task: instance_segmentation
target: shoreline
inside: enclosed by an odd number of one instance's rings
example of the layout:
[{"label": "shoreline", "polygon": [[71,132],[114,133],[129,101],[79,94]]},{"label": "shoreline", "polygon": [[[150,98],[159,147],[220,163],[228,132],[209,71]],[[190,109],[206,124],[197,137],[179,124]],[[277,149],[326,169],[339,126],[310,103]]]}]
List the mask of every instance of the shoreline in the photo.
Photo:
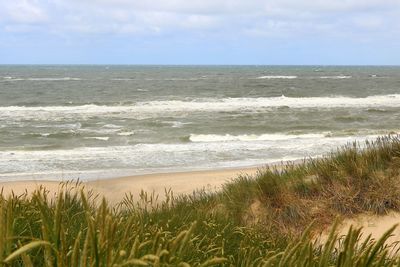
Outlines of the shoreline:
[{"label": "shoreline", "polygon": [[[220,189],[222,185],[236,178],[241,175],[247,175],[251,176],[268,166],[280,166],[286,162],[280,162],[255,166],[243,167],[226,168],[207,170],[180,171],[174,172],[157,173],[134,175],[93,180],[80,181],[86,190],[92,190],[101,197],[105,197],[110,203],[117,203],[123,199],[126,194],[131,193],[134,199],[139,199],[139,194],[143,191],[154,194],[159,196],[158,200],[162,200],[165,196],[165,191],[171,189],[175,196],[183,194],[189,194],[197,190],[204,189],[208,191],[215,191]],[[57,194],[61,184],[68,181],[72,181],[73,186],[77,180],[62,180],[58,181],[52,180],[22,180],[18,181],[8,181],[0,182],[0,188],[5,196],[12,193],[20,195],[26,192],[31,193],[42,185],[49,191],[49,195]]]}]

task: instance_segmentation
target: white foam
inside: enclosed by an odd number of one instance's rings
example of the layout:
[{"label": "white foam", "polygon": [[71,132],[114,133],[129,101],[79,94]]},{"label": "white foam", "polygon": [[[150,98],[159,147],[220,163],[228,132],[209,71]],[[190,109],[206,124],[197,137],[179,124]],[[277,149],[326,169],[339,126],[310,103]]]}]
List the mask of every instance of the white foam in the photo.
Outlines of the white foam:
[{"label": "white foam", "polygon": [[195,81],[203,79],[207,79],[206,78],[200,77],[201,78],[196,77],[193,77],[189,78],[167,78],[162,80],[169,81]]},{"label": "white foam", "polygon": [[185,123],[180,122],[178,121],[174,121],[173,123],[172,121],[172,126],[170,127],[175,128],[182,128]]},{"label": "white foam", "polygon": [[165,121],[162,123],[166,124],[170,124],[172,128],[181,128],[185,125],[192,124],[191,122],[187,122],[175,121]]},{"label": "white foam", "polygon": [[11,82],[16,81],[22,81],[27,80],[22,78],[8,77],[3,77],[5,82],[6,80],[8,82],[9,81],[13,81]]},{"label": "white foam", "polygon": [[197,142],[169,144],[143,144],[124,146],[85,147],[70,149],[39,150],[18,150],[0,151],[0,179],[18,179],[19,174],[44,173],[62,174],[74,171],[85,173],[101,168],[105,171],[112,169],[150,170],[157,172],[171,168],[180,169],[189,168],[202,168],[235,166],[246,163],[255,163],[259,164],[291,158],[301,158],[319,155],[330,151],[340,145],[355,141],[363,141],[367,139],[373,139],[377,136],[326,137],[314,138],[298,138],[274,140],[260,140],[248,141],[234,140],[219,142]]},{"label": "white foam", "polygon": [[365,108],[400,107],[400,94],[394,94],[392,95],[378,95],[361,98],[356,98],[343,96],[329,97],[306,97],[300,98],[283,96],[279,97],[243,98],[224,98],[220,99],[210,98],[197,99],[192,101],[173,100],[140,102],[130,105],[107,106],[93,105],[71,106],[50,106],[36,107],[12,106],[0,107],[0,118],[5,119],[11,119],[14,121],[25,119],[38,120],[55,120],[60,121],[66,118],[76,119],[99,115],[113,117],[124,117],[143,118],[160,117],[182,113],[193,112],[264,112],[274,108],[284,107],[293,108],[317,108],[321,109],[334,108]]},{"label": "white foam", "polygon": [[24,78],[6,77],[2,77],[5,79],[9,81],[78,81],[82,80],[81,78],[71,77],[32,77]]},{"label": "white foam", "polygon": [[109,137],[86,137],[83,139],[93,139],[98,140],[105,141],[109,140]]},{"label": "white foam", "polygon": [[340,75],[336,76],[323,76],[319,77],[322,79],[348,79],[352,78],[352,76]]},{"label": "white foam", "polygon": [[77,130],[78,133],[89,134],[109,135],[115,134],[115,133],[120,131],[120,128],[116,129],[104,128],[82,128]]},{"label": "white foam", "polygon": [[132,131],[129,131],[125,132],[121,132],[116,135],[123,136],[130,136],[134,135],[134,132]]},{"label": "white foam", "polygon": [[81,80],[81,78],[69,77],[65,77],[55,78],[51,77],[49,78],[28,78],[25,80],[34,81],[71,81],[69,80],[73,81],[77,81]]},{"label": "white foam", "polygon": [[40,136],[45,137],[47,137],[51,135],[51,133],[41,133]]},{"label": "white foam", "polygon": [[106,124],[102,126],[102,128],[117,129],[123,128],[124,127],[120,125],[110,124]]},{"label": "white foam", "polygon": [[269,141],[286,140],[293,139],[318,138],[322,138],[326,135],[322,134],[304,134],[300,135],[278,134],[265,134],[257,135],[253,134],[235,135],[225,134],[227,135],[205,134],[190,134],[189,140],[193,142],[214,142],[237,141]]},{"label": "white foam", "polygon": [[297,76],[293,75],[266,75],[264,76],[260,76],[256,78],[258,79],[294,79],[298,78]]}]

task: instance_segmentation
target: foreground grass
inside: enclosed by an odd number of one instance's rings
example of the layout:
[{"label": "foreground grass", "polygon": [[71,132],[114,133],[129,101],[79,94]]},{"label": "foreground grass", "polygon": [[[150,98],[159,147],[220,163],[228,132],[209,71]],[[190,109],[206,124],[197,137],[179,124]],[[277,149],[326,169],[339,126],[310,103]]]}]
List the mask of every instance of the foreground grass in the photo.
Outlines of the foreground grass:
[{"label": "foreground grass", "polygon": [[400,140],[398,136],[388,136],[361,145],[355,144],[349,145],[322,158],[307,160],[300,164],[289,164],[281,168],[265,168],[254,177],[240,176],[217,192],[198,191],[190,195],[175,197],[171,191],[166,191],[166,201],[158,201],[157,196],[143,192],[139,202],[128,194],[120,204],[110,207],[105,199],[101,200],[90,192],[81,189],[81,184],[66,183],[54,199],[43,187],[32,194],[6,196],[0,193],[0,265],[9,266],[331,266],[400,266],[400,258],[396,256],[398,245],[385,242],[395,228],[390,229],[379,241],[368,238],[361,242],[361,229],[350,229],[345,237],[337,236],[335,224],[323,245],[316,240],[317,234],[335,221],[365,212],[383,214],[392,211],[400,211]]}]

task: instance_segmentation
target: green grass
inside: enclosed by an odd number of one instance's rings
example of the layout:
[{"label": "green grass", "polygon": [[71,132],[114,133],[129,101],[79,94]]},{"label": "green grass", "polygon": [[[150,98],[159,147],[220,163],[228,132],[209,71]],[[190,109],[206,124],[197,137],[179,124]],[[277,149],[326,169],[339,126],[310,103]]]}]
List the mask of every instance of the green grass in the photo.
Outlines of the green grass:
[{"label": "green grass", "polygon": [[[350,144],[324,157],[306,160],[300,164],[288,163],[282,168],[265,168],[253,177],[244,175],[238,177],[217,192],[198,191],[190,195],[176,196],[170,191],[165,191],[165,200],[160,202],[154,194],[142,192],[139,202],[133,195],[126,195],[121,203],[111,206],[104,200],[82,188],[81,183],[66,183],[54,199],[43,187],[32,194],[10,195],[0,194],[0,265],[7,266],[400,266],[400,258],[395,256],[399,245],[385,242],[395,228],[391,229],[378,240],[361,238],[361,230],[351,228],[345,237],[338,236],[336,229],[341,219],[363,213],[385,214],[391,211],[400,211],[400,140],[398,136],[389,136],[362,144]],[[316,235],[337,221],[324,244],[317,242]]]}]

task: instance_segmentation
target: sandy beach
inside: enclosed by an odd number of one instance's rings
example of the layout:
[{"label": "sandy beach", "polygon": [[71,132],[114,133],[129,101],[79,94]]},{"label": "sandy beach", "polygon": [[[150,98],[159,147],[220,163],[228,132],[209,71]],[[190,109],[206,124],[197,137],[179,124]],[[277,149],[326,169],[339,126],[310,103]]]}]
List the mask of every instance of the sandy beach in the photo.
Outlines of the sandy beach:
[{"label": "sandy beach", "polygon": [[[158,195],[161,200],[164,196],[165,190],[171,189],[175,195],[192,193],[194,191],[200,189],[204,189],[212,191],[217,190],[225,183],[241,175],[254,175],[261,167],[223,169],[199,171],[181,172],[161,173],[131,176],[96,180],[92,181],[83,182],[85,188],[105,197],[111,203],[116,203],[124,198],[126,193],[132,193],[133,196],[139,198],[139,195],[142,190],[151,193],[153,192]],[[0,186],[6,195],[12,192],[18,195],[26,191],[31,192],[43,185],[52,194],[57,192],[60,186],[60,182],[56,181],[36,180],[28,180],[26,181],[18,181],[0,182]]]},{"label": "sandy beach", "polygon": [[[110,204],[116,204],[123,199],[125,195],[131,193],[135,200],[139,200],[139,195],[142,190],[148,193],[153,193],[158,196],[158,200],[165,200],[165,191],[171,189],[175,195],[190,194],[197,190],[204,189],[211,192],[221,189],[222,185],[241,175],[254,176],[260,170],[267,166],[257,166],[259,167],[235,168],[211,170],[159,173],[129,176],[94,180],[82,182],[86,190],[91,190],[100,196],[99,200],[104,196]],[[363,237],[367,237],[370,233],[372,238],[379,238],[386,231],[400,220],[400,214],[396,212],[392,212],[383,216],[379,216],[372,214],[360,214],[352,218],[344,219],[339,227],[339,235],[345,235],[351,225],[363,228]],[[50,196],[54,196],[60,188],[60,181],[33,180],[17,181],[0,182],[0,187],[5,195],[13,193],[19,195],[25,192],[31,193],[42,185],[49,191]],[[396,229],[389,241],[395,241],[400,240],[400,230]],[[325,240],[329,232],[329,227],[322,235],[321,240]],[[282,163],[278,164],[272,164],[276,167],[282,166]]]}]

